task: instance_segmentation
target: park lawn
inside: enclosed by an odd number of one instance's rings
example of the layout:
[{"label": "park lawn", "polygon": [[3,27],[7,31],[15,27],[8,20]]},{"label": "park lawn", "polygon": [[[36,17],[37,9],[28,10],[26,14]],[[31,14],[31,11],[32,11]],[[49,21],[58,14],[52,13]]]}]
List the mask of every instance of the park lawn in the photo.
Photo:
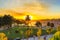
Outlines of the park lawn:
[{"label": "park lawn", "polygon": [[[2,32],[6,34],[8,38],[12,38],[13,39],[18,37],[23,38],[23,37],[26,38],[25,31],[26,33],[27,28],[23,27],[25,28],[16,27],[14,27],[7,30],[4,30],[0,31],[0,34]],[[36,35],[37,32],[37,28],[31,28],[32,30],[32,34],[30,35]],[[46,30],[42,30],[42,35],[43,35],[47,34]],[[57,31],[55,30],[54,30],[50,33],[53,34]],[[17,33],[14,31],[18,30],[18,33]]]}]

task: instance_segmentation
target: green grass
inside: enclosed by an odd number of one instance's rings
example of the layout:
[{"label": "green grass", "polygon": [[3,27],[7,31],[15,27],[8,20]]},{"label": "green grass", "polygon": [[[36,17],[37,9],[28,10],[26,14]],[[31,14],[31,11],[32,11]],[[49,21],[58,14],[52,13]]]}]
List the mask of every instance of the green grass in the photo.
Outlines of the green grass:
[{"label": "green grass", "polygon": [[[0,34],[2,32],[6,34],[8,38],[13,38],[13,39],[17,37],[23,38],[21,37],[25,36],[23,37],[26,38],[25,31],[28,29],[24,27],[25,28],[15,27],[13,28],[11,28],[7,30],[4,30],[0,31]],[[31,28],[32,30],[32,34],[30,35],[36,35],[37,29],[38,28]],[[43,35],[47,34],[46,30],[42,30],[42,35]],[[57,30],[52,30],[54,31],[50,34],[54,34],[56,31]],[[20,31],[17,33],[15,33],[16,30]],[[22,33],[23,31],[23,35]]]}]

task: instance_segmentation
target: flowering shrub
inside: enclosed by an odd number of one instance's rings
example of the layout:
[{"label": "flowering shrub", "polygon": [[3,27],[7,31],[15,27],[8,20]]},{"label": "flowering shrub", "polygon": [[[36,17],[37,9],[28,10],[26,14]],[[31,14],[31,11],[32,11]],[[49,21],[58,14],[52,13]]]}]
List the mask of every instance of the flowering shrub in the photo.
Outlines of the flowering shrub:
[{"label": "flowering shrub", "polygon": [[47,28],[46,30],[49,35],[52,31],[52,29],[51,28]]},{"label": "flowering shrub", "polygon": [[0,40],[8,40],[5,34],[4,33],[0,33]]},{"label": "flowering shrub", "polygon": [[57,29],[57,31],[60,31],[60,26],[58,26]]},{"label": "flowering shrub", "polygon": [[38,28],[37,34],[38,38],[42,33],[42,29],[40,28]]},{"label": "flowering shrub", "polygon": [[25,34],[26,34],[26,35],[28,38],[31,34],[31,30],[28,29]]},{"label": "flowering shrub", "polygon": [[53,36],[54,37],[52,37],[48,40],[60,40],[60,31],[56,32]]}]

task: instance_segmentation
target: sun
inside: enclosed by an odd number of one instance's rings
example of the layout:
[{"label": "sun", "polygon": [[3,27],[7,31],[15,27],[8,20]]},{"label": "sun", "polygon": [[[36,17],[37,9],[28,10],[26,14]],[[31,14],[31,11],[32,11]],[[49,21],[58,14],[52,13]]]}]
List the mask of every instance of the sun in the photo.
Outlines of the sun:
[{"label": "sun", "polygon": [[34,17],[30,15],[30,19],[32,20],[33,18]]}]

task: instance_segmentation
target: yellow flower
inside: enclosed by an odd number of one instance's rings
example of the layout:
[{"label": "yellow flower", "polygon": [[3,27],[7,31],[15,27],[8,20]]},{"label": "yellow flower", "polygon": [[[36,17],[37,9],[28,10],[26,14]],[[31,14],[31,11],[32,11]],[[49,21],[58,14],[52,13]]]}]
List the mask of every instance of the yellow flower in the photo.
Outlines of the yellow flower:
[{"label": "yellow flower", "polygon": [[60,31],[60,26],[58,26],[57,29],[57,31]]},{"label": "yellow flower", "polygon": [[0,33],[0,40],[8,40],[5,34],[4,33]]},{"label": "yellow flower", "polygon": [[42,29],[39,28],[37,32],[37,36],[40,36],[42,32]]},{"label": "yellow flower", "polygon": [[52,31],[52,29],[51,28],[47,28],[47,30],[46,30],[49,35]]},{"label": "yellow flower", "polygon": [[60,40],[60,31],[58,31],[50,38],[48,39],[50,40]]},{"label": "yellow flower", "polygon": [[28,38],[31,34],[31,30],[27,30],[26,33],[26,35]]}]

